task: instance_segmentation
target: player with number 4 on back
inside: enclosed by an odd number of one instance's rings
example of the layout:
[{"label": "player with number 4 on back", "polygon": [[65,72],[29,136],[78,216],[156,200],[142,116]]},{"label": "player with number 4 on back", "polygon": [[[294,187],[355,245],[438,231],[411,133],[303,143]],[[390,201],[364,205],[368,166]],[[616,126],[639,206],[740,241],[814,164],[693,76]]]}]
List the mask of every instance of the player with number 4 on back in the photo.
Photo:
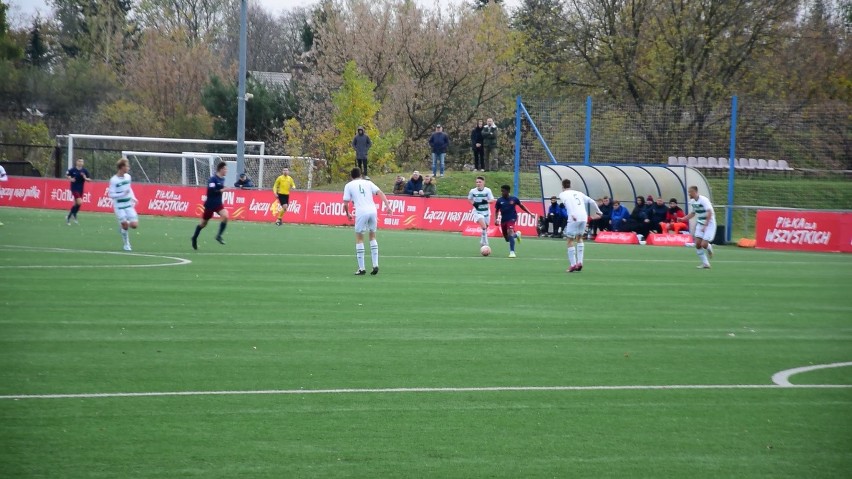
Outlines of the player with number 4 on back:
[{"label": "player with number 4 on back", "polygon": [[568,218],[563,234],[566,238],[567,252],[570,267],[565,271],[571,273],[582,271],[583,266],[584,254],[583,236],[588,222],[589,216],[587,212],[586,205],[590,206],[594,212],[593,219],[599,218],[602,214],[595,200],[581,192],[571,189],[571,181],[563,178],[562,182],[563,190],[559,195],[560,201],[566,206]]},{"label": "player with number 4 on back", "polygon": [[379,271],[379,260],[378,245],[376,237],[378,211],[373,200],[373,195],[379,195],[386,211],[390,213],[391,207],[386,196],[372,181],[361,178],[361,170],[357,168],[352,168],[350,175],[352,179],[345,187],[343,197],[345,212],[348,220],[352,219],[350,203],[354,203],[355,217],[356,255],[358,269],[354,275],[366,275],[365,264],[364,232],[369,232],[369,237],[371,253],[372,268],[371,275],[377,275]]}]

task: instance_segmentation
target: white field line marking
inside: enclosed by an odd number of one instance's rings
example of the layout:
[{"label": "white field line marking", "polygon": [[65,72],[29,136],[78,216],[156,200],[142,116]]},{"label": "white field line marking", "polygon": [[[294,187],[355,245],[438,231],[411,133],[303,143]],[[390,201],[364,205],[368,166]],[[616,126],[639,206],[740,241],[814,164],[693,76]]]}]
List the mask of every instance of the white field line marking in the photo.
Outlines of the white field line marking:
[{"label": "white field line marking", "polygon": [[801,367],[785,370],[777,373],[772,376],[772,381],[777,385],[787,387],[798,387],[788,381],[790,377],[797,374],[816,370],[852,366],[852,362],[841,362],[839,363],[834,363]]},{"label": "white field line marking", "polygon": [[377,394],[400,393],[454,393],[477,392],[509,392],[518,391],[523,392],[546,391],[609,391],[632,390],[702,390],[725,389],[843,389],[852,388],[852,385],[791,385],[787,386],[762,384],[763,385],[638,385],[594,386],[568,386],[514,387],[510,386],[482,387],[406,388],[379,388],[305,389],[271,390],[219,391],[193,391],[114,393],[62,394],[22,395],[1,395],[0,400],[41,399],[76,399],[99,398],[200,396],[261,395],[297,395],[320,394],[359,394],[370,393]]},{"label": "white field line marking", "polygon": [[[214,256],[263,257],[305,257],[328,258],[351,258],[351,254],[280,253],[244,253],[222,252],[209,253],[193,252],[193,255],[204,256],[208,255]],[[617,259],[613,258],[592,258],[592,262],[611,263],[674,263],[695,262],[694,257],[679,259],[648,259],[626,258]],[[432,256],[390,255],[382,254],[381,258],[390,258],[411,260],[416,259],[443,260],[474,260],[481,261],[485,260],[478,253],[462,256]],[[717,260],[713,263],[738,264],[778,264],[777,260]],[[537,261],[552,261],[565,262],[564,253],[562,256],[546,257],[525,257],[524,260]],[[813,261],[800,261],[796,262],[784,261],[784,265],[814,265]],[[818,264],[830,266],[848,266],[852,264],[840,263],[833,261]],[[498,256],[492,259],[509,259]],[[170,252],[169,254],[182,254],[178,252]]]},{"label": "white field line marking", "polygon": [[0,245],[0,250],[17,251],[29,251],[55,253],[103,254],[110,255],[132,256],[165,259],[174,261],[175,262],[153,264],[127,265],[0,265],[0,269],[59,269],[104,268],[149,268],[154,267],[177,266],[189,264],[193,261],[188,259],[177,257],[161,255],[127,252],[84,250],[79,250],[60,248],[48,248],[21,246]]}]

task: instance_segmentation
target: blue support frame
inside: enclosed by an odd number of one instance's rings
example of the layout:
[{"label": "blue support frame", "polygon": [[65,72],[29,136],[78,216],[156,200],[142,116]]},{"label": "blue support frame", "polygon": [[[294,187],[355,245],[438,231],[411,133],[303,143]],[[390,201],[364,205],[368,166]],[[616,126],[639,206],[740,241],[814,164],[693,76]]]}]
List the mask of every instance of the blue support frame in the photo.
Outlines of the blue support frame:
[{"label": "blue support frame", "polygon": [[725,239],[726,243],[731,241],[732,237],[732,228],[733,212],[732,207],[734,203],[734,184],[735,178],[736,148],[736,135],[738,104],[738,97],[734,94],[732,101],[730,139],[728,190],[728,197],[727,202],[728,206],[726,216],[726,226]]},{"label": "blue support frame", "polygon": [[584,160],[584,165],[590,165],[591,134],[592,108],[592,97],[587,95],[586,106],[585,131]]}]

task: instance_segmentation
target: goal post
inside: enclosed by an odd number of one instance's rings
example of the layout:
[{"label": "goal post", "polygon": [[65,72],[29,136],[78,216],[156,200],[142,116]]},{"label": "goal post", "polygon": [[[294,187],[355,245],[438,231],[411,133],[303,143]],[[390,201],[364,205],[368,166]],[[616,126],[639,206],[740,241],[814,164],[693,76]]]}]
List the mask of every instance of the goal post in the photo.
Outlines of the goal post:
[{"label": "goal post", "polygon": [[[201,152],[183,152],[179,153],[125,150],[120,153],[130,160],[134,169],[139,171],[139,177],[151,182],[145,169],[142,159],[149,158],[172,159],[175,163],[180,162],[180,185],[203,185],[215,171],[215,166],[218,161],[227,161],[229,168],[229,185],[233,184],[237,176],[244,171],[236,171],[236,154]],[[309,190],[313,188],[315,170],[317,159],[309,157],[245,154],[245,172],[252,180],[257,188],[271,188],[284,167],[288,167],[298,189]],[[176,165],[170,177],[177,181]]]},{"label": "goal post", "polygon": [[[237,140],[220,140],[175,138],[103,135],[89,134],[69,134],[67,137],[67,161],[69,169],[73,167],[75,158],[74,153],[75,141],[80,140],[92,140],[99,141],[114,142],[119,145],[118,150],[129,142],[130,143],[164,144],[169,145],[189,144],[200,145],[234,146],[234,151],[236,151]],[[256,147],[259,154],[262,155],[265,153],[265,143],[261,141],[245,141],[245,145]]]}]

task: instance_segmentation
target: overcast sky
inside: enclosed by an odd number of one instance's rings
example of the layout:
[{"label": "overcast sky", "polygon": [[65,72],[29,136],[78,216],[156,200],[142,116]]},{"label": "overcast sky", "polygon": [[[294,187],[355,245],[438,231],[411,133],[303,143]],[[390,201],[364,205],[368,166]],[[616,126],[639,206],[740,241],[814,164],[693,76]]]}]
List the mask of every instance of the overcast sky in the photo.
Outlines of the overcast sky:
[{"label": "overcast sky", "polygon": [[[47,0],[3,0],[5,3],[10,4],[9,20],[12,25],[29,24],[29,20],[38,12],[45,16],[49,15],[50,9],[47,5]],[[288,10],[294,7],[317,3],[316,0],[248,0],[251,2],[259,2],[266,10],[276,14],[284,10]],[[456,4],[463,3],[465,0],[415,0],[420,4],[424,6],[431,7],[437,5],[445,6],[449,4]],[[510,9],[517,7],[522,0],[504,0],[506,6]]]}]

